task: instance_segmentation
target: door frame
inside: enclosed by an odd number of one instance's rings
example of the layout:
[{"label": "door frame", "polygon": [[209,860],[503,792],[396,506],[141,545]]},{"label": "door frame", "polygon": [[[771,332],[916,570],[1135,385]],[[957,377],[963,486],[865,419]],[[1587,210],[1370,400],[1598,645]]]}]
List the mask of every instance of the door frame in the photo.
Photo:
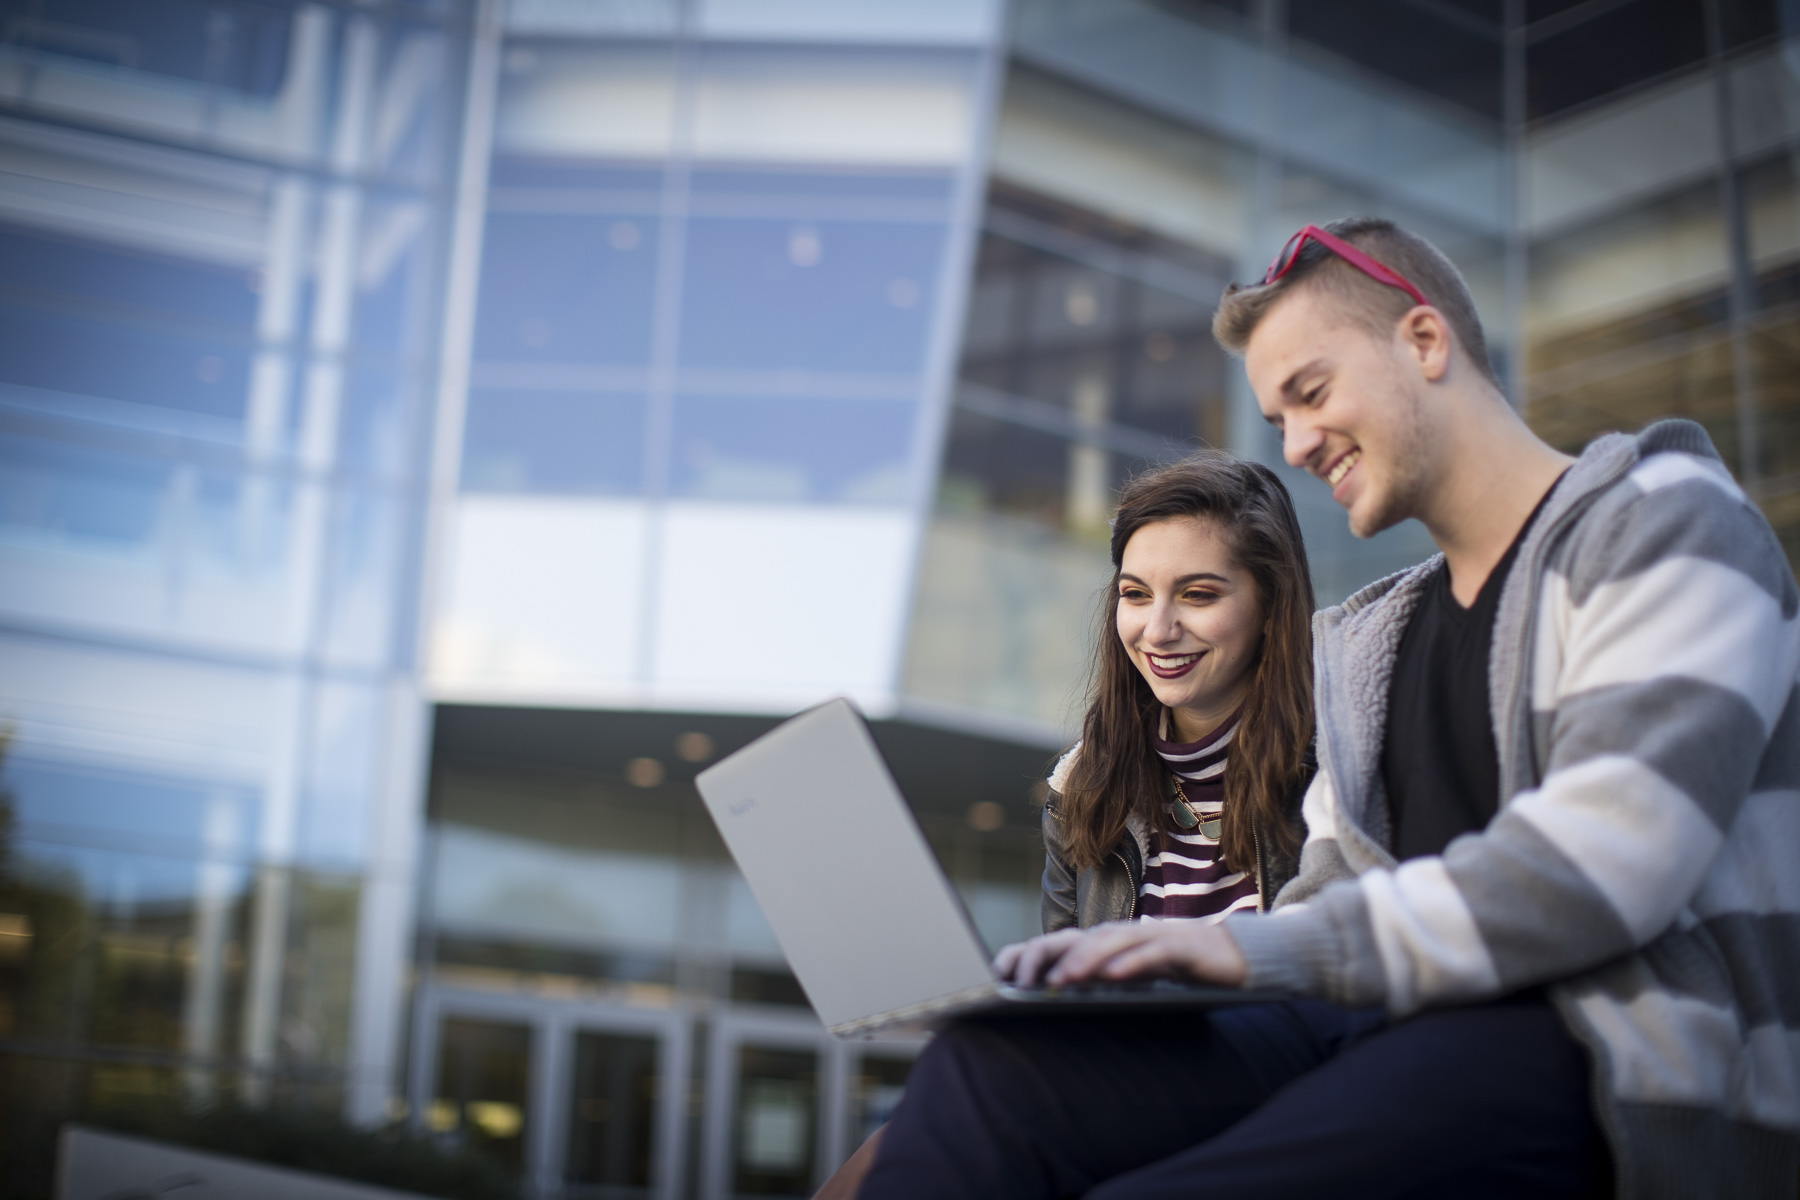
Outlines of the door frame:
[{"label": "door frame", "polygon": [[413,1057],[409,1069],[408,1100],[415,1122],[420,1121],[434,1089],[442,1021],[450,1017],[523,1024],[531,1030],[528,1112],[524,1175],[534,1194],[547,1199],[562,1195],[566,1160],[574,1037],[589,1032],[650,1036],[658,1040],[658,1078],[663,1085],[657,1098],[657,1125],[653,1155],[655,1172],[651,1195],[659,1200],[679,1200],[684,1184],[687,1082],[691,1075],[693,1015],[681,1004],[661,1009],[434,985],[422,990],[417,1007]]},{"label": "door frame", "polygon": [[737,1049],[747,1044],[816,1052],[820,1064],[816,1117],[818,1132],[813,1166],[814,1188],[842,1161],[847,1133],[845,1044],[831,1037],[810,1010],[792,1010],[736,1005],[715,1010],[709,1032],[702,1129],[701,1200],[732,1200],[735,1159],[733,1154],[734,1118],[740,1080],[736,1066]]}]

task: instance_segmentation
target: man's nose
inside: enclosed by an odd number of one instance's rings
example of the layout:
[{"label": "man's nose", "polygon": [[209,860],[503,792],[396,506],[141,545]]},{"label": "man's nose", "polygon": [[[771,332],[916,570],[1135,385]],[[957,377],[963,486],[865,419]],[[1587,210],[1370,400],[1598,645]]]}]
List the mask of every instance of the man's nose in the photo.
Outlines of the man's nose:
[{"label": "man's nose", "polygon": [[1291,467],[1304,468],[1316,456],[1323,441],[1323,434],[1303,422],[1289,421],[1283,427],[1283,452],[1285,460]]}]

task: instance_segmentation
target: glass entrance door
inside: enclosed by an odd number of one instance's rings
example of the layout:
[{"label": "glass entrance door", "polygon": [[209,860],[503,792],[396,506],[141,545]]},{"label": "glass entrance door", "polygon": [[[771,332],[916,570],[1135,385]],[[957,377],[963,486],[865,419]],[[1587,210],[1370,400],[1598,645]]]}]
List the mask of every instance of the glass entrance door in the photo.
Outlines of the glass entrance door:
[{"label": "glass entrance door", "polygon": [[480,1148],[519,1173],[535,1196],[565,1200],[674,1200],[683,1194],[683,1101],[689,1072],[690,1017],[682,1011],[630,1008],[438,987],[420,997],[409,1098],[417,1120],[425,1128]]},{"label": "glass entrance door", "polygon": [[[807,1011],[766,1006],[640,1008],[437,985],[422,990],[416,1013],[409,1098],[419,1126],[482,1150],[516,1172],[538,1200],[672,1200],[693,1195],[712,1200],[758,1197],[807,1197],[891,1113],[905,1085],[918,1045],[835,1042]],[[707,1033],[698,1176],[688,1166],[688,1095],[694,1076],[691,1042],[700,1021]]]},{"label": "glass entrance door", "polygon": [[705,1133],[701,1195],[704,1200],[732,1200],[736,1197],[808,1197],[841,1158],[841,1122],[827,1118],[841,1112],[843,1050],[808,1013],[730,1008],[719,1013],[709,1038]]},{"label": "glass entrance door", "polygon": [[436,1058],[435,1085],[423,1110],[426,1127],[435,1134],[458,1137],[515,1172],[523,1173],[526,1163],[527,1117],[535,1117],[530,1091],[532,1026],[527,1022],[448,1016],[441,1021]]},{"label": "glass entrance door", "polygon": [[661,1038],[652,1033],[582,1028],[573,1035],[563,1175],[564,1195],[569,1200],[610,1200],[651,1196],[658,1176],[657,1135],[661,1123],[659,1105],[665,1083],[659,1071],[664,1056]]}]

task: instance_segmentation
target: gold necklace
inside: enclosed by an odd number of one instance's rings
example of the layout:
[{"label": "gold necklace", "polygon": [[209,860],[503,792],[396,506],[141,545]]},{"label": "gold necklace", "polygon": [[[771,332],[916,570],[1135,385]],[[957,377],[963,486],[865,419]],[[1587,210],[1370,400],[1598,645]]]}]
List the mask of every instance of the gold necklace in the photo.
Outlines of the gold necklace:
[{"label": "gold necklace", "polygon": [[1183,829],[1193,829],[1197,827],[1202,836],[1216,840],[1222,835],[1222,815],[1203,820],[1198,810],[1186,796],[1181,776],[1172,774],[1175,798],[1172,808],[1172,815],[1177,825]]}]

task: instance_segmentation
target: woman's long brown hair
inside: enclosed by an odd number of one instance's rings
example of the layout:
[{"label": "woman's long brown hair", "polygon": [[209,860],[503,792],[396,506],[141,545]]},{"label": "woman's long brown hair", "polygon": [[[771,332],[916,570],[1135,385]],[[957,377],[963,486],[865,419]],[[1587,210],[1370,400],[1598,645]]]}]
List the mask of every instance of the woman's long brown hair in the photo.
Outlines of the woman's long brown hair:
[{"label": "woman's long brown hair", "polygon": [[1111,538],[1112,585],[1100,608],[1092,673],[1091,700],[1084,719],[1081,749],[1063,788],[1061,807],[1069,858],[1080,868],[1099,865],[1125,833],[1128,815],[1135,811],[1153,828],[1175,831],[1166,803],[1171,791],[1167,769],[1150,744],[1163,709],[1121,642],[1116,627],[1119,570],[1126,545],[1137,530],[1156,521],[1192,517],[1215,521],[1237,565],[1251,576],[1264,619],[1262,646],[1227,762],[1221,845],[1224,861],[1235,870],[1253,870],[1256,857],[1254,829],[1260,827],[1285,853],[1297,853],[1299,838],[1284,815],[1285,802],[1301,781],[1313,729],[1310,635],[1314,596],[1301,533],[1288,491],[1270,468],[1220,452],[1206,451],[1134,478],[1122,491]]}]

